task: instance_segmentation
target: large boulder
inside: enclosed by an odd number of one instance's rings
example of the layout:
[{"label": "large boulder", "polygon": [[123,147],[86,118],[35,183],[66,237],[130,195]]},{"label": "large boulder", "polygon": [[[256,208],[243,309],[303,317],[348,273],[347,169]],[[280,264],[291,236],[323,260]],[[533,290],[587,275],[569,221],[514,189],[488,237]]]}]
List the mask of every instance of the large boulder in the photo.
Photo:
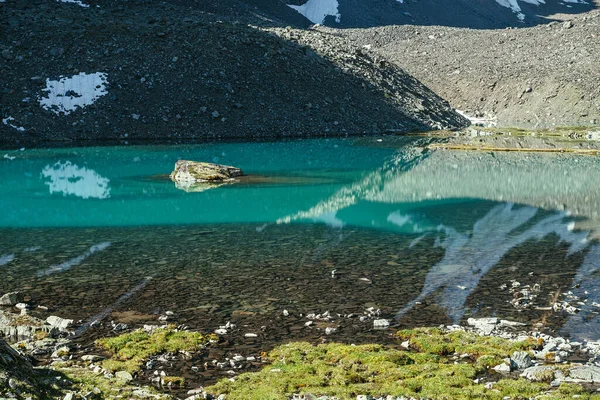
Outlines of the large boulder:
[{"label": "large boulder", "polygon": [[174,171],[170,175],[171,180],[175,183],[177,188],[190,192],[198,192],[217,187],[225,183],[236,182],[236,178],[244,175],[241,169],[235,167],[210,163],[185,160],[179,160],[175,165]]}]

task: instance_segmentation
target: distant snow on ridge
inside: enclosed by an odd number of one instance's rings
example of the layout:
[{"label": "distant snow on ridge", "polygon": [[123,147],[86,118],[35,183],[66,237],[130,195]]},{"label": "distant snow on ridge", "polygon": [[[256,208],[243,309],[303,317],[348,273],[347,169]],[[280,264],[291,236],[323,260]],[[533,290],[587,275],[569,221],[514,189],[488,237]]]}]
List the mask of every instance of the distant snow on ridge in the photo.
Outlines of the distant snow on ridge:
[{"label": "distant snow on ridge", "polygon": [[107,74],[98,72],[90,74],[83,73],[69,77],[63,77],[58,80],[46,79],[46,88],[42,91],[47,92],[47,97],[40,99],[40,105],[45,109],[53,112],[58,115],[62,113],[67,115],[78,109],[94,103],[99,98],[107,94],[106,86],[108,83]]},{"label": "distant snow on ridge", "polygon": [[[538,6],[542,4],[546,4],[546,0],[500,0],[496,0],[497,3],[504,7],[509,8],[514,12],[519,20],[524,21],[525,15],[522,10],[519,4],[519,1],[526,3],[531,4]],[[588,4],[587,0],[562,0],[559,4],[563,3],[584,4]]]},{"label": "distant snow on ridge", "polygon": [[[534,5],[538,6],[544,4],[546,4],[546,0],[495,0],[498,4],[504,7],[511,9],[516,15],[519,20],[524,21],[526,17],[521,8],[520,2]],[[562,0],[557,3],[570,7],[572,6],[564,3],[577,4],[589,4],[588,0]],[[395,0],[403,5],[404,0]]]},{"label": "distant snow on ridge", "polygon": [[59,2],[67,3],[71,3],[76,4],[82,7],[87,8],[90,6],[87,4],[82,3],[80,0],[56,0]]},{"label": "distant snow on ridge", "polygon": [[337,23],[340,23],[341,16],[338,10],[338,0],[309,0],[304,4],[299,6],[295,5],[287,5],[294,9],[311,21],[313,24],[323,24],[327,16],[334,16]]}]

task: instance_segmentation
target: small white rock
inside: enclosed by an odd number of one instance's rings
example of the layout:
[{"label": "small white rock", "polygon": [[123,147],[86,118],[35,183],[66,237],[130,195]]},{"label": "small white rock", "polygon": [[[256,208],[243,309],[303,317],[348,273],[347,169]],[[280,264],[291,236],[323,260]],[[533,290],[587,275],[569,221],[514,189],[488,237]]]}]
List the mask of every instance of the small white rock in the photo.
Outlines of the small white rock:
[{"label": "small white rock", "polygon": [[379,320],[374,320],[373,323],[374,328],[385,328],[389,327],[390,324],[388,320],[386,319],[377,319]]}]

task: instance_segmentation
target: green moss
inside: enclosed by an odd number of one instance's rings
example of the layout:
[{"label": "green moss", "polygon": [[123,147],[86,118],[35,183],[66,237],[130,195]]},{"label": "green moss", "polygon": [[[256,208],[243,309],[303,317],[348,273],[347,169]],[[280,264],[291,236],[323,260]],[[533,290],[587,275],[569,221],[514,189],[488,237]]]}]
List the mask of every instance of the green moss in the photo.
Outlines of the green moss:
[{"label": "green moss", "polygon": [[[546,398],[569,398],[574,394],[580,394],[573,389],[554,390],[546,383],[534,383],[521,379],[513,379],[495,375],[500,381],[491,389],[486,389],[484,383],[477,383],[476,378],[486,375],[489,368],[502,362],[503,358],[518,350],[525,350],[539,344],[535,341],[513,342],[497,338],[483,337],[463,332],[445,333],[438,329],[416,329],[397,332],[400,340],[409,340],[411,349],[406,351],[379,345],[364,345],[358,346],[333,343],[315,346],[308,343],[291,343],[274,349],[268,356],[270,364],[258,372],[242,374],[235,381],[223,380],[206,390],[214,395],[226,394],[228,400],[285,399],[294,394],[309,393],[318,396],[334,396],[340,399],[355,399],[357,395],[385,396],[389,395],[436,399],[502,399],[507,396],[513,399],[534,397],[542,395]],[[454,353],[469,355],[461,358],[454,357]]]},{"label": "green moss", "polygon": [[172,396],[165,395],[161,395],[154,389],[150,387],[143,387],[141,388],[136,385],[133,386],[121,380],[114,378],[107,378],[102,374],[95,374],[87,368],[83,366],[72,365],[68,366],[57,367],[57,370],[64,374],[72,383],[70,390],[76,393],[85,394],[87,398],[103,399],[132,398],[137,398],[140,396],[135,396],[133,392],[141,390],[158,398],[170,399]]},{"label": "green moss", "polygon": [[396,333],[396,337],[403,341],[409,341],[411,347],[421,352],[440,355],[442,356],[456,353],[461,354],[468,354],[470,358],[474,360],[479,358],[484,355],[489,357],[500,358],[507,357],[515,351],[528,350],[534,348],[537,342],[533,341],[513,342],[495,337],[483,337],[469,332],[457,331],[446,333],[436,328],[420,328],[411,330],[403,330]]},{"label": "green moss", "polygon": [[109,359],[103,361],[103,367],[108,370],[113,371],[123,370],[133,373],[138,371],[143,361],[154,355],[166,352],[193,351],[202,348],[211,340],[217,340],[216,335],[204,335],[198,332],[178,331],[171,327],[162,329],[158,329],[150,334],[142,330],[135,331],[111,338],[101,339],[96,342],[99,346],[110,352],[111,356]]},{"label": "green moss", "polygon": [[174,386],[183,387],[185,383],[185,379],[183,377],[173,376],[167,376],[162,378],[162,381],[163,385],[168,386]]}]

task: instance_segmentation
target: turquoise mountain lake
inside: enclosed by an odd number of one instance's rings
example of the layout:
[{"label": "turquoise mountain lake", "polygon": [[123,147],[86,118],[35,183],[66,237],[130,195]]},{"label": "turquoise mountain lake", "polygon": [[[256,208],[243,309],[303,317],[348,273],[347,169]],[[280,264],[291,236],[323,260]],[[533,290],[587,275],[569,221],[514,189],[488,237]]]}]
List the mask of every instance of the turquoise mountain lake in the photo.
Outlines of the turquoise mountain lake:
[{"label": "turquoise mountain lake", "polygon": [[[243,328],[230,340],[262,349],[284,340],[318,340],[325,335],[323,326],[305,327],[306,314],[329,312],[335,316],[336,340],[352,342],[390,340],[386,330],[373,330],[373,318],[389,319],[392,328],[465,322],[466,318],[494,316],[530,324],[542,321],[549,329],[579,338],[598,338],[600,247],[598,243],[600,199],[600,165],[595,157],[543,154],[425,151],[420,140],[385,137],[378,139],[326,139],[280,142],[222,143],[188,145],[100,147],[6,151],[0,153],[0,214],[0,294],[17,289],[26,293],[30,302],[50,308],[48,312],[79,320],[81,334],[93,338],[110,328],[109,321],[133,324],[155,323],[167,310],[175,313],[172,321],[210,332],[230,321]],[[239,166],[247,174],[260,178],[253,182],[226,185],[196,193],[186,193],[165,177],[180,158]],[[261,332],[264,343],[246,343],[244,332]]]}]

